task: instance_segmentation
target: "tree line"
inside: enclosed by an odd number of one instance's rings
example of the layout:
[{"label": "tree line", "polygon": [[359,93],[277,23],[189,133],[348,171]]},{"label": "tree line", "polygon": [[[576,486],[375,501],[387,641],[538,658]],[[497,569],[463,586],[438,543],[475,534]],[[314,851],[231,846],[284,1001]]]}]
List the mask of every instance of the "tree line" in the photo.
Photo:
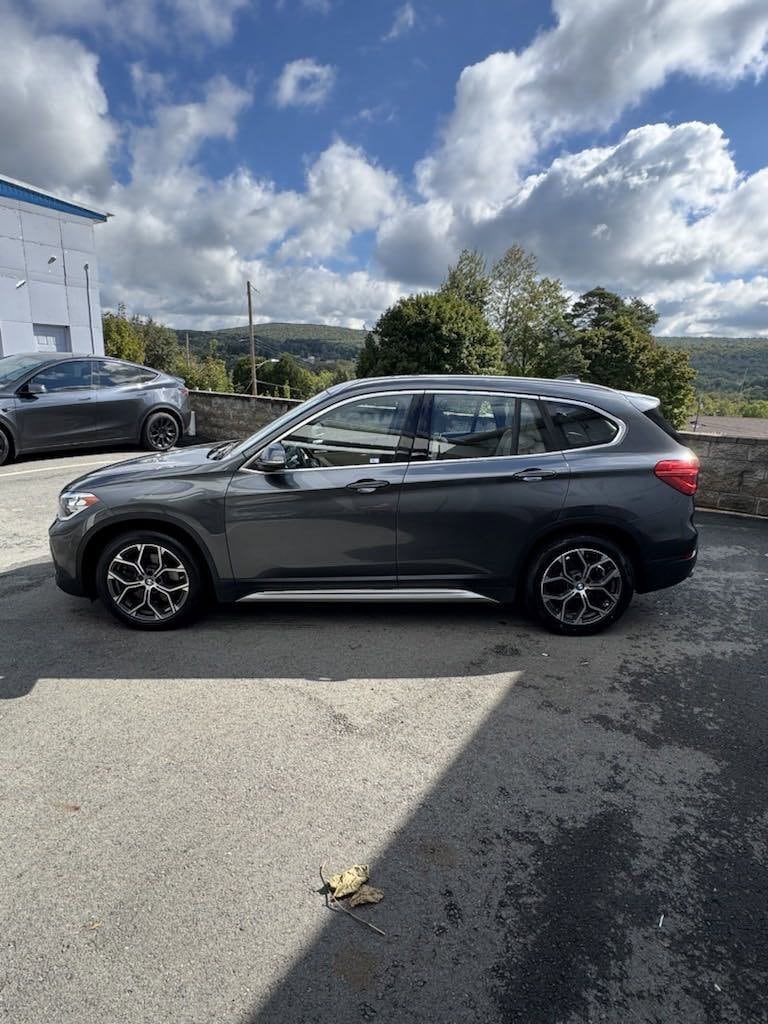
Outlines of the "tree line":
[{"label": "tree line", "polygon": [[[663,413],[674,425],[683,426],[695,407],[694,370],[684,349],[661,346],[651,333],[659,317],[651,306],[638,297],[626,298],[598,286],[572,301],[559,280],[539,275],[535,257],[514,245],[489,268],[479,251],[464,249],[437,292],[403,297],[380,316],[373,330],[367,334],[355,368],[360,377],[399,374],[499,374],[546,378],[568,375],[616,388],[648,393],[659,397]],[[212,340],[204,357],[184,351],[175,331],[149,318],[127,317],[124,307],[103,316],[106,354],[145,364],[183,378],[192,389],[249,393],[252,387],[250,357],[241,357],[230,370]],[[257,372],[259,392],[268,395],[304,399],[353,374],[350,362],[316,371],[300,364],[293,356],[282,352],[278,358],[260,359]]]},{"label": "tree line", "polygon": [[384,312],[366,339],[357,364],[358,376],[423,373],[496,374],[544,378],[571,375],[602,385],[652,394],[660,398],[663,414],[676,426],[683,426],[695,406],[694,373],[686,351],[662,347],[651,334],[658,317],[653,308],[639,298],[624,298],[599,286],[571,301],[559,280],[538,275],[535,257],[514,245],[490,269],[480,252],[465,249],[437,292],[418,294],[400,300]]}]

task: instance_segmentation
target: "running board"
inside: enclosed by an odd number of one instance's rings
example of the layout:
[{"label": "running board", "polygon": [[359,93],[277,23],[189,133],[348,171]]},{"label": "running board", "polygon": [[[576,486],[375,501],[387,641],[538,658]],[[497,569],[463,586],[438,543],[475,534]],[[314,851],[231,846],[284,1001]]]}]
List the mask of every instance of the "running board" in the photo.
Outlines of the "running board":
[{"label": "running board", "polygon": [[253,602],[379,602],[385,601],[406,602],[472,602],[499,603],[494,599],[469,590],[441,588],[407,588],[393,589],[326,589],[304,590],[274,590],[253,592],[239,599],[238,603]]}]

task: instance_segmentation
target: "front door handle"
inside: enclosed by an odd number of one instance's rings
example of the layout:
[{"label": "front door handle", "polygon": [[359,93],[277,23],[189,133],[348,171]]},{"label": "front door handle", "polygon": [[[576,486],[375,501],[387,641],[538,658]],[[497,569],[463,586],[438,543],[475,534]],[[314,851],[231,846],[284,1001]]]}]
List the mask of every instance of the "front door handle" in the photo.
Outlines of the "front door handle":
[{"label": "front door handle", "polygon": [[556,478],[559,474],[557,471],[534,467],[523,470],[513,473],[511,479],[528,482],[546,479]]},{"label": "front door handle", "polygon": [[77,399],[78,404],[79,403],[90,402],[94,400],[92,395],[87,397],[81,397]]},{"label": "front door handle", "polygon": [[390,486],[390,481],[379,479],[362,479],[346,485],[347,489],[354,490],[359,493],[368,494]]}]

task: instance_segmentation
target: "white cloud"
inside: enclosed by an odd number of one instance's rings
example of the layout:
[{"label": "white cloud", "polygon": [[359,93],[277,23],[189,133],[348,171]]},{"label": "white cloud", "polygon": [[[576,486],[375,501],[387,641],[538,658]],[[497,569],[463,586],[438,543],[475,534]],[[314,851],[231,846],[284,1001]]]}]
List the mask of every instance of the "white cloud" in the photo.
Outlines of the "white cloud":
[{"label": "white cloud", "polygon": [[286,64],[277,82],[275,96],[277,105],[281,107],[292,106],[300,106],[319,107],[326,101],[334,84],[336,73],[334,66],[322,64],[311,58],[296,59]]},{"label": "white cloud", "polygon": [[412,30],[415,26],[416,22],[416,12],[414,6],[409,2],[405,2],[395,13],[394,19],[391,28],[383,37],[383,41],[391,41],[396,39]]},{"label": "white cloud", "polygon": [[554,0],[557,26],[539,35],[524,51],[497,53],[463,71],[457,85],[454,109],[437,152],[421,162],[416,173],[422,190],[426,196],[443,195],[480,206],[504,200],[519,186],[520,178],[544,148],[574,132],[605,129],[615,122],[619,115],[675,73],[728,82],[766,70],[768,34],[768,4],[763,0],[649,0],[641,7],[626,0]]},{"label": "white cloud", "polygon": [[42,27],[70,29],[103,30],[122,40],[129,37],[158,45],[167,45],[169,39],[200,36],[216,43],[224,42],[232,36],[236,16],[248,6],[251,0],[6,0],[13,3],[25,17],[34,16]]},{"label": "white cloud", "polygon": [[98,77],[98,58],[76,40],[53,34],[31,33],[21,20],[7,14],[0,18],[4,55],[0,65],[0,168],[8,175],[48,188],[91,189],[100,194],[111,179],[109,159],[118,131],[109,116],[107,99]]}]

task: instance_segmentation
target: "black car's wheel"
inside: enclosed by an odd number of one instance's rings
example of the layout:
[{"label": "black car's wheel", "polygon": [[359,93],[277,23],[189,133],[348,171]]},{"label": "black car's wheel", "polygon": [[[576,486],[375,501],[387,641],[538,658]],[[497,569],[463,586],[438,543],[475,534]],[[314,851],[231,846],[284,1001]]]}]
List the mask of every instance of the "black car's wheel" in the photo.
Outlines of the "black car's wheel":
[{"label": "black car's wheel", "polygon": [[172,448],[178,442],[180,434],[179,422],[173,414],[165,411],[157,411],[148,417],[142,432],[142,443],[145,448],[155,451],[166,451]]},{"label": "black car's wheel", "polygon": [[164,534],[145,531],[134,531],[123,534],[109,543],[101,554],[96,567],[96,589],[101,600],[110,612],[122,622],[134,628],[149,630],[169,629],[186,624],[199,614],[204,605],[206,596],[204,583],[197,560],[183,544]]},{"label": "black car's wheel", "polygon": [[606,539],[589,535],[575,535],[549,544],[539,552],[530,568],[526,584],[526,604],[550,631],[575,636],[597,633],[617,621],[630,603],[634,590],[632,566],[625,554],[617,545]]},{"label": "black car's wheel", "polygon": [[13,453],[11,440],[4,430],[0,427],[0,466],[11,460]]}]

